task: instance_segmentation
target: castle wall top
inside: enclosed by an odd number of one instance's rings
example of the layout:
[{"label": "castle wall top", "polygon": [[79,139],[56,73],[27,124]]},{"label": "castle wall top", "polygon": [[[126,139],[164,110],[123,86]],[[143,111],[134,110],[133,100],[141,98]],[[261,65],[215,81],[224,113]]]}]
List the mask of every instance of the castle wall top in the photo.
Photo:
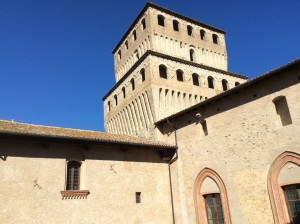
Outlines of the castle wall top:
[{"label": "castle wall top", "polygon": [[164,8],[149,2],[148,2],[141,11],[135,19],[129,28],[126,32],[113,50],[112,53],[115,54],[115,53],[119,48],[127,37],[132,31],[135,26],[143,16],[144,14],[150,7],[158,10],[170,15],[174,16],[178,18],[186,21],[199,26],[206,28],[211,30],[225,35],[227,33],[226,32],[222,30],[206,24],[193,19],[182,15]]}]

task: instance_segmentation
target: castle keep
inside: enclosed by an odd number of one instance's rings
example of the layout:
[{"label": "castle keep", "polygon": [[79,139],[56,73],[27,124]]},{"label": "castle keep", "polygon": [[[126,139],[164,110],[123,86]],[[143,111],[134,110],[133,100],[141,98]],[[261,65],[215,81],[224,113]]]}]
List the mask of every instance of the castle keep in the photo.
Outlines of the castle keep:
[{"label": "castle keep", "polygon": [[300,102],[300,58],[248,81],[246,76],[229,72],[224,31],[194,20],[148,2],[113,50],[116,83],[103,98],[106,132],[100,132],[43,126],[6,121],[0,121],[0,203],[1,223],[126,223],[231,224],[298,224],[300,215]]}]

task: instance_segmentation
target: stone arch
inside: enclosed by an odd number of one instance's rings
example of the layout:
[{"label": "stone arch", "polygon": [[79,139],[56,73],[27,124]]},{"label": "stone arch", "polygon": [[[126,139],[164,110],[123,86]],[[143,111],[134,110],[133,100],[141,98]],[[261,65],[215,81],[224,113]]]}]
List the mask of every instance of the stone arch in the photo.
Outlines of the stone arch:
[{"label": "stone arch", "polygon": [[201,188],[204,181],[207,177],[211,178],[216,184],[218,187],[220,192],[221,200],[223,211],[224,220],[226,224],[231,224],[229,205],[228,201],[226,188],[224,183],[220,176],[213,170],[209,168],[204,168],[198,175],[195,182],[194,187],[194,201],[195,205],[196,221],[197,224],[207,224],[207,216],[204,197],[200,193]]},{"label": "stone arch", "polygon": [[276,158],[272,164],[269,171],[268,176],[268,189],[272,210],[275,224],[281,224],[290,223],[291,220],[290,220],[284,196],[284,193],[282,188],[278,182],[278,177],[281,170],[284,166],[285,165],[290,162],[296,165],[300,166],[300,154],[292,152],[286,151]]}]

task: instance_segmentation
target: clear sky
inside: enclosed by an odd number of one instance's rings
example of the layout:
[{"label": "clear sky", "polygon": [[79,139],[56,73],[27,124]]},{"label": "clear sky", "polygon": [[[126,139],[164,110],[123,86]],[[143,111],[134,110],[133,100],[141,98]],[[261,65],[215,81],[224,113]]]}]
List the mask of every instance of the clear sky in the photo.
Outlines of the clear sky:
[{"label": "clear sky", "polygon": [[[115,83],[112,50],[126,31],[146,2],[141,0],[113,0],[107,1],[93,0],[0,0],[0,119],[11,120],[28,123],[103,131],[103,107],[102,98]],[[246,75],[252,78],[294,60],[300,56],[300,0],[216,0],[212,1],[204,0],[152,0],[156,4],[226,31],[227,50],[229,61],[229,71]]]}]

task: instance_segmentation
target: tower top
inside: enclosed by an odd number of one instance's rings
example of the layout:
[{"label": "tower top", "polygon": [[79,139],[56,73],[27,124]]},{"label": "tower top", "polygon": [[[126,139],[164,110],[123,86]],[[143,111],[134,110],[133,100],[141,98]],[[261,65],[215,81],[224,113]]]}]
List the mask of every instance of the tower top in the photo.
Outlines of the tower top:
[{"label": "tower top", "polygon": [[126,32],[118,43],[115,47],[112,52],[113,54],[117,51],[120,46],[124,41],[129,34],[131,33],[135,26],[143,16],[144,14],[150,7],[158,10],[165,13],[176,17],[196,25],[209,29],[213,31],[218,32],[225,35],[226,33],[225,31],[209,25],[198,21],[194,19],[187,17],[175,12],[162,7],[157,5],[150,2],[147,2],[146,4],[134,20]]}]

